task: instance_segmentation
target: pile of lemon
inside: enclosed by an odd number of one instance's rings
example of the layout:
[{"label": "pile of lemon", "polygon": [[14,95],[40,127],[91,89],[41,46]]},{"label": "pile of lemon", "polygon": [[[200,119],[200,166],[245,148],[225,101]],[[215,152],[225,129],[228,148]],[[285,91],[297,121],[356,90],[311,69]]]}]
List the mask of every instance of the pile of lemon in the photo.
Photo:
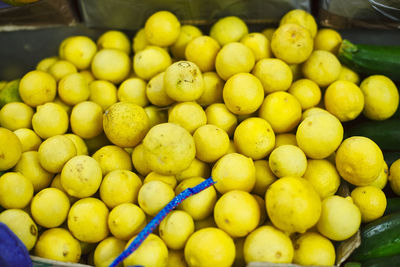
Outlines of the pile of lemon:
[{"label": "pile of lemon", "polygon": [[[400,173],[395,171],[389,175],[381,150],[370,138],[354,137],[343,140],[343,122],[355,119],[362,113],[368,118],[382,120],[391,117],[398,107],[399,97],[397,89],[391,80],[381,75],[373,75],[361,81],[357,73],[341,65],[336,56],[342,37],[332,29],[318,29],[314,17],[302,10],[292,10],[285,15],[276,29],[269,28],[262,32],[249,33],[247,25],[238,17],[224,17],[212,25],[209,36],[193,25],[182,25],[172,13],[163,10],[150,16],[131,42],[123,32],[107,31],[95,42],[86,36],[70,36],[60,44],[58,57],[45,58],[19,81],[19,92],[22,102],[7,103],[0,110],[0,204],[4,209],[0,214],[0,221],[8,225],[34,255],[67,262],[81,262],[102,266],[110,264],[161,209],[179,193],[200,183],[210,176],[216,181],[215,185],[187,199],[168,215],[139,248],[124,261],[124,265],[165,266],[242,266],[250,262],[295,263],[305,265],[334,265],[336,257],[333,241],[346,240],[356,233],[362,222],[369,222],[383,215],[387,200],[382,190],[389,179],[394,186],[399,185]],[[354,186],[350,197],[336,194],[343,179]]]}]

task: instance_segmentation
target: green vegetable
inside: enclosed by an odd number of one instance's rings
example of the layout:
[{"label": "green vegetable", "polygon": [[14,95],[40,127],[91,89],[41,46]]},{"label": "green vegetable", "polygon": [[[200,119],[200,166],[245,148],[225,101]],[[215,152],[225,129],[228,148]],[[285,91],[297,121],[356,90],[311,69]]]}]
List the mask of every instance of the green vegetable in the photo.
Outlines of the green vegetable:
[{"label": "green vegetable", "polygon": [[347,265],[348,263],[346,263],[345,267],[383,267],[400,266],[400,255],[395,255],[393,256],[384,257],[380,258],[376,258],[365,261],[361,263],[355,262],[349,262],[349,263],[354,264],[359,264],[357,265]]},{"label": "green vegetable", "polygon": [[345,65],[357,72],[369,75],[376,74],[381,74],[387,76],[393,80],[400,81],[400,46],[385,46],[354,44],[347,40],[344,39],[339,49],[338,56],[339,60]]},{"label": "green vegetable", "polygon": [[368,224],[361,230],[361,245],[353,253],[350,257],[351,261],[363,261],[375,258],[385,257],[400,254],[400,212],[389,214]]}]

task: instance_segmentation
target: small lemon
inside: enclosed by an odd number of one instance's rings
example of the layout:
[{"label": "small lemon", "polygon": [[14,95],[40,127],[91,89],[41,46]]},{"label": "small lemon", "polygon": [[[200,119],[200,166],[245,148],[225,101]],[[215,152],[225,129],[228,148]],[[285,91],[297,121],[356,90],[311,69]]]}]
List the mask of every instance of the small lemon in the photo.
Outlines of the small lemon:
[{"label": "small lemon", "polygon": [[272,36],[271,43],[271,49],[274,55],[288,64],[298,64],[302,63],[308,59],[313,50],[314,43],[311,35],[309,31],[305,28],[297,24],[289,23],[285,24],[281,24],[274,32]]},{"label": "small lemon", "polygon": [[145,183],[156,180],[159,181],[161,181],[165,183],[171,187],[174,190],[177,184],[177,180],[174,175],[164,175],[154,172],[150,172],[145,178],[143,181],[143,183]]},{"label": "small lemon", "polygon": [[141,179],[134,173],[130,171],[126,170],[115,170],[110,172],[104,177],[100,187],[100,198],[109,208],[113,208],[118,205],[124,203],[137,203],[138,194],[139,190],[142,185]]},{"label": "small lemon", "polygon": [[32,108],[24,103],[20,102],[11,102],[3,106],[0,110],[0,126],[8,129],[12,131],[23,128],[31,128],[32,122],[31,124],[33,114],[34,112]]},{"label": "small lemon", "polygon": [[276,148],[283,145],[292,145],[297,146],[296,135],[292,133],[280,133],[282,134],[277,134],[275,137],[275,147],[273,148]]},{"label": "small lemon", "polygon": [[269,162],[266,160],[256,160],[254,162],[256,177],[256,181],[254,187],[251,192],[263,197],[265,196],[266,191],[268,188],[277,178],[273,172],[271,170],[269,166]]},{"label": "small lemon", "polygon": [[118,100],[122,102],[130,102],[138,105],[144,107],[148,105],[149,104],[149,100],[147,99],[146,92],[146,85],[147,85],[145,81],[139,78],[129,78],[122,82],[118,89]]},{"label": "small lemon", "polygon": [[113,145],[107,145],[109,146],[104,146],[95,152],[92,156],[99,164],[102,170],[103,177],[110,172],[116,170],[123,170],[132,171],[132,164],[130,156],[125,150],[120,147]]},{"label": "small lemon", "polygon": [[399,93],[396,86],[388,77],[381,75],[372,75],[363,80],[360,85],[360,88],[364,96],[365,104],[364,108],[363,113],[367,118],[374,120],[384,120],[392,116],[396,111],[398,107],[399,103]]},{"label": "small lemon", "polygon": [[238,123],[238,119],[237,119],[236,115],[231,112],[224,103],[214,103],[207,107],[205,111],[206,113],[207,119],[207,123],[210,124],[214,125],[224,130],[230,137],[233,136],[235,130]]},{"label": "small lemon", "polygon": [[180,31],[181,26],[179,20],[175,15],[168,11],[159,11],[154,13],[146,20],[144,28],[146,38],[149,43],[162,47],[172,45],[178,38]]},{"label": "small lemon", "polygon": [[144,29],[145,28],[140,28],[136,33],[132,40],[132,47],[133,51],[135,54],[142,50],[147,46],[151,44],[147,41],[146,36]]},{"label": "small lemon", "polygon": [[146,95],[150,103],[151,103],[156,106],[162,107],[167,106],[173,103],[174,101],[173,99],[168,96],[165,90],[164,82],[164,78],[165,72],[161,72],[153,77],[148,83],[146,87]]},{"label": "small lemon", "polygon": [[219,192],[223,194],[229,191],[234,190],[241,190],[249,192],[253,189],[256,180],[255,175],[255,169],[254,164],[252,159],[238,153],[231,153],[225,155],[217,161],[212,169],[212,176],[214,181],[216,181],[215,187]]},{"label": "small lemon", "polygon": [[42,142],[38,149],[39,157],[39,161],[42,167],[46,170],[53,173],[57,173],[61,171],[64,165],[68,160],[77,155],[76,148],[74,144],[71,140],[66,137],[62,135],[57,135],[49,138]]},{"label": "small lemon", "polygon": [[[321,113],[308,116],[299,125],[296,132],[296,139],[298,145],[309,158],[316,159],[324,159],[334,152],[340,145],[343,139],[343,126],[337,118],[327,112],[321,112]],[[329,131],[325,130],[329,128]]]},{"label": "small lemon", "polygon": [[142,50],[135,54],[133,60],[133,67],[134,71],[138,76],[140,78],[146,80],[150,79],[156,75],[166,70],[168,66],[170,66],[172,62],[171,58],[167,51],[159,47],[155,46],[147,46]]},{"label": "small lemon", "polygon": [[288,90],[291,85],[293,79],[293,75],[291,69],[286,63],[279,59],[273,58],[265,58],[257,62],[254,68],[252,73],[260,80],[266,93],[271,93],[275,91],[284,91]]},{"label": "small lemon", "polygon": [[188,168],[181,172],[176,175],[176,178],[179,182],[185,179],[195,177],[199,177],[206,178],[210,177],[211,171],[210,165],[196,158],[194,158],[194,159],[191,163]]},{"label": "small lemon", "polygon": [[246,24],[243,20],[238,17],[234,16],[228,16],[218,20],[218,21],[213,24],[210,30],[210,36],[218,42],[222,46],[232,42],[236,42],[240,40],[244,36],[248,33],[248,29]]},{"label": "small lemon", "polygon": [[320,87],[324,87],[328,86],[332,83],[337,80],[340,74],[341,70],[341,65],[339,61],[335,55],[330,52],[322,50],[314,50],[308,58],[304,63],[302,67],[302,70],[305,77],[317,83]]},{"label": "small lemon", "polygon": [[75,65],[68,61],[64,60],[59,60],[49,67],[48,72],[57,82],[59,81],[68,74],[77,73],[78,71]]},{"label": "small lemon", "polygon": [[17,164],[15,165],[14,170],[15,172],[19,172],[31,181],[33,185],[34,191],[37,192],[45,188],[50,184],[54,174],[48,172],[40,165],[39,160],[39,153],[36,151],[29,151],[22,153],[21,157]]},{"label": "small lemon", "polygon": [[51,56],[53,57],[47,57],[39,61],[39,62],[36,66],[36,70],[40,70],[46,72],[48,71],[49,67],[59,60],[60,59],[56,56]]},{"label": "small lemon", "polygon": [[316,224],[320,218],[321,212],[321,201],[319,196],[313,187],[312,184],[303,178],[292,176],[287,176],[279,179],[268,188],[265,198],[267,213],[272,222],[277,228],[290,233],[296,232],[303,233]]},{"label": "small lemon", "polygon": [[248,235],[245,240],[243,250],[245,260],[247,263],[254,262],[262,262],[285,263],[291,263],[293,258],[294,253],[294,249],[291,241],[289,237],[279,230],[272,226],[261,226]]},{"label": "small lemon", "polygon": [[146,216],[144,212],[141,208],[136,205],[132,203],[123,203],[116,206],[110,211],[108,219],[108,224],[111,234],[117,238],[123,240],[127,240],[131,239],[134,235],[138,234],[146,225]]},{"label": "small lemon", "polygon": [[223,101],[223,91],[224,83],[222,79],[220,78],[216,72],[204,72],[203,75],[204,85],[204,89],[203,94],[195,101],[198,103],[202,106],[208,106],[214,103],[222,103]]},{"label": "small lemon", "polygon": [[98,267],[107,267],[123,252],[126,245],[126,242],[125,242],[114,237],[107,237],[107,238],[103,240],[97,245],[93,255],[94,259],[94,265]]},{"label": "small lemon", "polygon": [[121,32],[122,31],[109,30],[102,34],[97,40],[97,46],[99,50],[104,49],[115,49],[120,50],[128,54],[129,55],[131,50],[131,46],[129,38],[127,37],[125,33]]},{"label": "small lemon", "polygon": [[399,159],[392,163],[392,164],[390,167],[389,172],[389,176],[388,178],[390,186],[392,190],[395,194],[400,195],[400,159]]},{"label": "small lemon", "polygon": [[[153,234],[149,234],[149,235],[143,242],[138,249],[137,249],[123,261],[124,266],[149,266],[166,267],[168,258],[168,249],[164,242],[157,235]],[[136,237],[136,236],[129,240],[125,248],[125,250]]]},{"label": "small lemon", "polygon": [[384,189],[388,181],[388,177],[389,171],[387,163],[384,161],[382,170],[381,171],[377,178],[371,185],[379,188],[382,190]]},{"label": "small lemon", "polygon": [[342,42],[342,38],[341,36],[336,30],[332,29],[331,29],[326,28],[318,30],[314,40],[315,50],[323,50],[328,51],[336,55],[337,55],[340,46]]},{"label": "small lemon", "polygon": [[383,165],[383,155],[381,150],[375,142],[367,137],[357,136],[353,136],[344,140],[337,150],[335,159],[336,163],[336,167],[341,177],[350,183],[357,186],[362,186],[371,185],[381,172]]},{"label": "small lemon", "polygon": [[8,172],[0,176],[0,205],[7,209],[22,209],[26,207],[32,199],[33,195],[33,186],[30,180],[20,173],[16,172]]},{"label": "small lemon", "polygon": [[174,190],[170,186],[165,183],[160,181],[155,180],[145,183],[140,189],[138,195],[138,201],[139,205],[147,215],[154,216],[172,200],[175,196]]},{"label": "small lemon", "polygon": [[224,102],[226,106],[231,112],[235,114],[240,115],[250,114],[256,111],[261,105],[264,99],[264,92],[262,84],[260,80],[255,76],[249,73],[239,73],[230,77],[226,82],[223,88],[223,96]]},{"label": "small lemon", "polygon": [[299,9],[295,9],[288,12],[282,17],[280,21],[280,25],[291,23],[297,24],[307,29],[311,35],[312,39],[316,36],[317,30],[317,24],[314,18],[311,14],[304,10]]},{"label": "small lemon", "polygon": [[21,128],[14,131],[14,133],[18,138],[22,146],[22,152],[31,151],[37,151],[41,143],[42,142],[40,138],[33,130],[25,128]]},{"label": "small lemon", "polygon": [[93,74],[97,79],[102,80],[106,80],[111,82],[117,84],[124,80],[129,74],[131,70],[131,61],[129,57],[126,53],[119,50],[113,49],[102,49],[95,54],[91,63],[91,70]]},{"label": "small lemon", "polygon": [[82,138],[87,138],[85,139],[93,138],[101,134],[103,130],[103,111],[102,107],[94,102],[90,101],[84,101],[74,106],[71,113],[70,120],[71,128],[72,132]]},{"label": "small lemon", "polygon": [[225,155],[228,149],[229,145],[229,137],[227,133],[223,130],[215,125],[208,124],[198,128],[194,133],[193,136],[196,148],[196,157],[201,160],[205,162],[214,162],[224,155]]},{"label": "small lemon", "polygon": [[88,156],[84,155],[80,155],[74,157],[67,161],[63,168],[61,172],[61,183],[62,185],[69,195],[80,198],[88,197],[94,194],[99,189],[102,179],[102,174],[100,166],[98,162],[94,159]]},{"label": "small lemon", "polygon": [[98,242],[106,238],[109,233],[108,225],[107,223],[109,212],[105,204],[101,201],[95,198],[85,198],[79,200],[72,205],[68,214],[68,228],[74,237],[81,241],[93,243]]},{"label": "small lemon", "polygon": [[69,120],[67,112],[59,105],[54,103],[47,103],[37,107],[36,112],[32,118],[32,128],[40,137],[44,139],[48,138],[52,136],[59,135],[66,133],[68,129],[69,124]]},{"label": "small lemon", "polygon": [[346,198],[335,195],[325,198],[322,203],[322,207],[321,216],[317,224],[317,228],[319,232],[328,238],[335,241],[340,241],[349,238],[356,233],[360,226],[361,222],[361,214],[359,209],[353,202],[352,197],[346,197]]},{"label": "small lemon", "polygon": [[[186,261],[189,266],[219,266],[221,267],[230,266],[233,264],[235,257],[235,247],[233,239],[227,234],[222,230],[217,228],[211,227],[198,230],[190,236],[186,244],[184,251]],[[218,253],[214,252],[218,251]]]},{"label": "small lemon", "polygon": [[352,82],[358,85],[360,81],[360,79],[359,74],[345,66],[342,66],[338,79],[339,80],[344,80]]},{"label": "small lemon", "polygon": [[0,156],[1,154],[0,161],[0,171],[7,170],[15,166],[19,161],[21,157],[22,150],[22,146],[16,134],[6,128],[0,127]]},{"label": "small lemon", "polygon": [[20,82],[19,87],[19,94],[22,100],[28,105],[32,107],[35,107],[54,100],[57,90],[56,80],[49,74],[43,71],[38,70],[34,70],[29,72],[23,76]]},{"label": "small lemon", "polygon": [[250,193],[238,190],[232,190],[222,195],[215,204],[214,211],[214,218],[218,227],[226,232],[233,238],[246,236],[258,226],[260,218],[260,213],[258,204],[254,197]]},{"label": "small lemon", "polygon": [[250,72],[253,68],[255,63],[255,59],[252,50],[243,44],[238,42],[233,42],[223,46],[218,53],[216,58],[215,65],[216,71],[220,77],[224,80],[228,80],[232,76],[238,73],[242,72],[246,73]]},{"label": "small lemon", "polygon": [[151,170],[163,174],[176,174],[188,168],[195,156],[195,146],[194,139],[187,130],[177,124],[169,123],[163,123],[152,127],[143,140],[144,148],[144,158]]},{"label": "small lemon", "polygon": [[384,192],[380,189],[374,186],[363,186],[361,187],[357,187],[351,192],[351,196],[353,200],[355,205],[360,209],[362,222],[365,223],[373,221],[381,217],[384,213],[386,209],[387,200]]},{"label": "small lemon", "polygon": [[255,61],[258,61],[263,58],[270,58],[271,56],[270,42],[265,35],[255,32],[254,33],[250,33],[244,36],[244,37],[239,41],[244,44],[251,49],[254,55]]},{"label": "small lemon", "polygon": [[201,106],[195,102],[182,102],[175,105],[169,110],[168,121],[170,123],[174,123],[181,126],[187,130],[191,135],[200,127],[207,123],[207,118],[205,112]]},{"label": "small lemon", "polygon": [[144,176],[145,176],[152,171],[151,170],[144,156],[144,145],[141,143],[136,146],[135,146],[133,151],[132,152],[131,157],[133,165],[133,166],[138,173]]},{"label": "small lemon", "polygon": [[74,36],[68,38],[60,45],[59,50],[59,55],[61,59],[67,60],[75,65],[80,70],[88,68],[97,50],[97,47],[93,40],[86,36]]},{"label": "small lemon", "polygon": [[32,249],[36,242],[38,235],[38,230],[36,225],[29,215],[29,214],[22,210],[18,209],[9,209],[0,213],[0,222],[4,223],[23,243],[26,247],[28,251]]},{"label": "small lemon", "polygon": [[133,147],[139,143],[143,139],[146,134],[148,130],[149,124],[149,120],[143,108],[135,104],[127,102],[118,102],[109,107],[105,112],[103,116],[103,128],[106,135],[109,140],[116,145],[123,147]]},{"label": "small lemon", "polygon": [[302,150],[298,147],[293,145],[283,145],[274,149],[271,153],[269,157],[269,165],[272,172],[278,177],[291,176],[295,176],[302,177],[306,170],[307,166],[307,160],[306,156]]},{"label": "small lemon", "polygon": [[87,146],[85,142],[82,138],[77,135],[73,134],[65,134],[64,136],[71,140],[75,146],[76,150],[76,155],[88,155],[88,150]]},{"label": "small lemon", "polygon": [[196,38],[200,36],[202,36],[202,32],[198,27],[191,25],[182,25],[179,35],[175,43],[170,46],[170,50],[173,56],[178,59],[184,59],[185,57],[185,49],[189,42]]},{"label": "small lemon", "polygon": [[159,235],[163,241],[164,241],[168,248],[178,250],[183,249],[189,237],[193,234],[194,230],[194,222],[191,216],[187,212],[180,210],[174,210],[167,215],[161,222],[159,228]]},{"label": "small lemon", "polygon": [[339,174],[336,169],[334,164],[329,161],[325,159],[309,159],[307,162],[307,168],[303,176],[307,180],[311,183],[318,194],[320,195],[321,199],[325,199],[326,197],[334,195],[338,189],[340,184],[340,178]]},{"label": "small lemon", "polygon": [[288,91],[291,94],[296,97],[296,98],[299,102],[301,104],[302,110],[305,110],[315,106],[320,102],[321,98],[321,91],[319,87],[316,83],[311,80],[307,79],[301,79],[296,81],[295,81],[291,86]]},{"label": "small lemon", "polygon": [[60,80],[58,84],[58,94],[61,100],[68,105],[72,106],[84,101],[88,99],[90,94],[90,90],[88,85],[83,75],[79,73],[73,73],[67,75]]},{"label": "small lemon", "polygon": [[108,108],[110,106],[118,101],[117,93],[117,89],[115,85],[112,83],[107,81],[101,80],[92,81],[89,85],[90,92],[89,101],[95,102],[96,104],[100,105],[103,109],[104,110]]},{"label": "small lemon", "polygon": [[266,36],[269,41],[271,41],[272,37],[273,34],[276,29],[277,28],[273,28],[269,27],[271,28],[266,28],[260,32],[265,36]]},{"label": "small lemon", "polygon": [[277,91],[267,95],[264,100],[259,110],[259,116],[267,121],[271,126],[275,134],[288,132],[294,129],[299,123],[301,118],[302,112],[301,105],[297,99],[289,93],[281,91]]},{"label": "small lemon", "polygon": [[168,256],[167,267],[187,267],[187,264],[185,260],[184,251],[182,250],[168,250]]},{"label": "small lemon", "polygon": [[309,232],[302,234],[299,238],[294,241],[294,255],[293,262],[297,264],[304,265],[329,266],[334,266],[336,257],[335,248],[330,240],[319,234],[314,232]]},{"label": "small lemon", "polygon": [[149,119],[149,128],[151,128],[156,125],[159,124],[164,123],[168,121],[168,115],[165,109],[163,109],[153,105],[149,105],[144,108],[144,110],[146,113]]},{"label": "small lemon", "polygon": [[202,72],[212,71],[215,67],[215,60],[218,53],[221,48],[217,41],[210,37],[205,35],[194,38],[188,43],[185,50],[185,58],[190,61],[196,64]]},{"label": "small lemon", "polygon": [[[189,197],[182,202],[178,207],[183,210],[187,212],[195,220],[201,220],[205,219],[211,215],[213,211],[215,204],[217,200],[217,195],[216,191],[214,187],[210,187],[194,195]],[[175,189],[175,194],[177,195],[186,189],[196,186],[206,179],[199,177],[193,177],[185,179],[179,183]]]},{"label": "small lemon", "polygon": [[83,75],[84,78],[88,85],[89,84],[93,81],[96,79],[95,78],[91,71],[87,69],[86,70],[82,70],[78,72],[82,75]]}]

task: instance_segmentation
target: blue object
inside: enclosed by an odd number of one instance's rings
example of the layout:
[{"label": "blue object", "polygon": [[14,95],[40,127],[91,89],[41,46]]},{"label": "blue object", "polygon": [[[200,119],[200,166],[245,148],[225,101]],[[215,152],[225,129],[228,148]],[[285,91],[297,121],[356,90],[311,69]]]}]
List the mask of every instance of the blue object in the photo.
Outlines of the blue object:
[{"label": "blue object", "polygon": [[173,199],[154,217],[136,237],[130,244],[127,249],[124,250],[108,267],[115,267],[125,259],[139,247],[148,236],[151,232],[152,233],[165,217],[185,199],[202,191],[216,183],[211,177],[196,186],[192,188],[188,188],[183,191],[179,194]]},{"label": "blue object", "polygon": [[26,247],[22,242],[5,224],[0,222],[0,267],[14,267],[19,266],[30,267],[32,266],[32,262],[29,256],[29,253]]}]

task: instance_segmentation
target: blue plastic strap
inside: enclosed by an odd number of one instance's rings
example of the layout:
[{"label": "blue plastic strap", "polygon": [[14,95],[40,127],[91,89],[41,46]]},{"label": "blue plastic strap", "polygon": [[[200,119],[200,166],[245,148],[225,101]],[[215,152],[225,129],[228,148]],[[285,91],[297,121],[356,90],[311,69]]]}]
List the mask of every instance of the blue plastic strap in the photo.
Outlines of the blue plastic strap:
[{"label": "blue plastic strap", "polygon": [[183,191],[179,194],[173,199],[154,217],[136,237],[131,243],[108,267],[115,267],[125,259],[137,249],[143,242],[147,238],[149,234],[153,232],[156,228],[167,215],[182,202],[187,198],[198,193],[215,184],[215,181],[210,177],[201,183],[192,188],[188,188]]}]

